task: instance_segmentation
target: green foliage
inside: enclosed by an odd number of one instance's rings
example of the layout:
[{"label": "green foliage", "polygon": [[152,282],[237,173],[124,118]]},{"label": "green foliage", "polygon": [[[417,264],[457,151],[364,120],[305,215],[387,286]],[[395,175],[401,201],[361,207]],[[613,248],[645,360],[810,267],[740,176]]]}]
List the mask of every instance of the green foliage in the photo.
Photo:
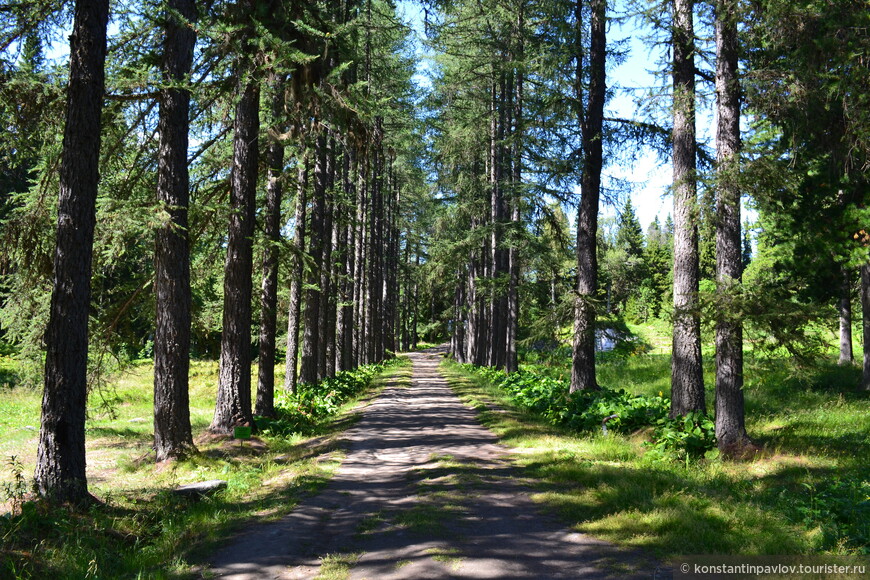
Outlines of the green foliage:
[{"label": "green foliage", "polygon": [[824,479],[801,482],[796,494],[784,489],[780,490],[777,500],[781,507],[785,511],[795,520],[808,527],[820,526],[823,537],[822,541],[825,545],[834,546],[839,545],[843,548],[856,548],[865,554],[870,554],[870,474],[866,473],[851,475],[832,474]]},{"label": "green foliage", "polygon": [[[535,499],[561,515],[578,530],[626,546],[639,548],[663,558],[687,554],[816,554],[855,555],[868,554],[868,527],[870,427],[866,419],[870,410],[867,394],[855,388],[861,368],[837,366],[835,358],[830,364],[810,368],[795,365],[792,358],[756,357],[749,351],[746,361],[747,430],[764,451],[753,459],[739,462],[705,461],[662,461],[659,451],[643,442],[656,426],[626,435],[612,431],[604,436],[598,429],[581,433],[552,425],[541,416],[514,408],[503,389],[452,364],[443,367],[457,393],[478,410],[480,420],[501,437],[505,445],[522,451],[513,456],[525,476],[541,484]],[[653,396],[668,385],[670,361],[667,355],[645,355],[601,363],[601,377],[632,392]],[[706,368],[707,384],[711,385],[712,368]]]},{"label": "green foliage", "polygon": [[323,426],[324,422],[338,413],[343,404],[364,392],[370,385],[373,379],[386,369],[407,364],[407,358],[392,358],[380,363],[363,366],[351,371],[343,371],[314,385],[301,384],[295,394],[283,391],[276,393],[275,408],[277,418],[256,417],[256,425],[263,434],[273,436],[285,436],[295,434],[314,434]]},{"label": "green foliage", "polygon": [[[101,501],[88,510],[53,509],[45,503],[26,501],[35,459],[35,430],[28,428],[38,421],[40,397],[37,391],[20,387],[5,390],[0,398],[0,457],[15,454],[18,465],[0,464],[0,502],[6,494],[25,499],[14,513],[0,514],[0,578],[78,580],[82,578],[145,578],[158,579],[199,577],[193,562],[218,548],[221,541],[255,519],[275,518],[291,511],[300,498],[320,490],[339,463],[341,455],[334,438],[350,423],[334,416],[321,420],[315,441],[302,436],[259,433],[256,446],[218,438],[197,438],[199,453],[177,462],[156,466],[153,462],[153,433],[150,418],[153,412],[153,370],[150,364],[139,364],[134,370],[112,378],[111,384],[120,398],[117,418],[100,416],[92,409],[98,404],[92,392],[87,429],[89,490]],[[213,414],[218,367],[216,362],[194,361],[191,366],[190,401],[194,434],[205,432]],[[227,480],[228,488],[198,502],[179,498],[169,491],[178,485],[211,479]],[[378,367],[393,370],[405,360],[401,358]],[[362,373],[373,383],[369,367]]]},{"label": "green foliage", "polygon": [[715,427],[713,420],[705,414],[695,411],[691,411],[685,416],[672,419],[664,417],[657,422],[652,445],[653,450],[665,457],[674,457],[687,461],[691,459],[700,457],[715,458],[719,456],[716,448]]},{"label": "green foliage", "polygon": [[24,467],[17,457],[13,455],[8,458],[6,465],[11,475],[11,481],[3,482],[0,486],[0,493],[2,493],[2,500],[9,503],[11,507],[11,516],[18,514],[26,498],[27,494],[31,491],[31,487],[28,483],[24,474]]},{"label": "green foliage", "polygon": [[0,354],[0,388],[4,388],[13,387],[19,383],[20,379],[19,370],[19,366],[13,357]]},{"label": "green foliage", "polygon": [[649,459],[674,459],[688,462],[705,456],[714,458],[716,445],[713,421],[704,414],[694,413],[673,419],[669,419],[670,401],[662,396],[634,395],[622,389],[609,389],[569,392],[569,381],[551,376],[553,371],[531,365],[524,365],[518,372],[507,374],[500,370],[472,365],[462,365],[466,370],[484,378],[503,391],[508,400],[518,407],[542,416],[551,424],[566,427],[577,432],[613,431],[619,433],[632,433],[648,427],[655,427]]}]

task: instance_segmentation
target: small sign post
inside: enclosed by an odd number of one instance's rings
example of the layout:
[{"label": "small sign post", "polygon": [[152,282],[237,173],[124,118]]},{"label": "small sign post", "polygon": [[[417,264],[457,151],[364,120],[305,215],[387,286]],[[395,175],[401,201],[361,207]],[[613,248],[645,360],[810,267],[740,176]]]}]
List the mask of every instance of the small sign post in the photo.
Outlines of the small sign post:
[{"label": "small sign post", "polygon": [[252,428],[249,426],[235,426],[233,434],[235,439],[240,440],[240,446],[243,446],[244,440],[250,439],[252,434]]}]

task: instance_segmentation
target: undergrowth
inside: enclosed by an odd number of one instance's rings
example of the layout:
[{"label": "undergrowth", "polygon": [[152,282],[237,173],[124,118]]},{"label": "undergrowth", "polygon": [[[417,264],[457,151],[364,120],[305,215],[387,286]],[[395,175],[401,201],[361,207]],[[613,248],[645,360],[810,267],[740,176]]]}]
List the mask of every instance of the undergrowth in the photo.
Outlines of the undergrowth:
[{"label": "undergrowth", "polygon": [[[27,500],[32,465],[23,466],[19,459],[8,459],[13,474],[0,489],[12,511],[0,516],[0,578],[75,580],[86,578],[189,579],[204,577],[198,565],[223,539],[251,521],[277,518],[293,509],[302,497],[320,490],[340,463],[343,453],[336,436],[355,420],[347,411],[358,397],[398,374],[406,358],[354,372],[309,390],[321,396],[307,395],[303,419],[261,431],[255,439],[241,442],[211,437],[197,437],[198,454],[167,465],[154,465],[148,423],[138,420],[145,414],[152,386],[149,366],[142,366],[134,375],[118,378],[118,417],[89,417],[88,432],[89,489],[100,501],[86,510],[75,510]],[[191,371],[191,411],[195,432],[204,432],[214,404],[213,385],[216,378],[216,364],[196,364]],[[170,491],[180,484],[219,478],[228,482],[227,488],[199,501],[178,497]],[[296,412],[283,407],[285,420]]]},{"label": "undergrowth", "polygon": [[373,379],[387,369],[407,364],[407,358],[392,358],[377,364],[366,365],[350,371],[338,372],[335,377],[325,379],[316,385],[301,385],[295,394],[284,391],[276,393],[275,402],[276,417],[272,418],[256,417],[257,427],[262,433],[275,436],[295,434],[314,434],[325,419],[334,415],[339,411],[344,403],[368,389]]},{"label": "undergrowth", "polygon": [[[580,531],[624,545],[643,548],[664,559],[693,554],[777,555],[786,554],[817,554],[867,557],[870,553],[870,404],[867,393],[856,389],[861,370],[823,363],[814,369],[796,368],[789,360],[746,358],[746,417],[748,433],[762,449],[752,460],[733,462],[705,456],[691,461],[664,461],[649,442],[663,435],[655,432],[655,420],[666,414],[667,404],[663,377],[669,377],[670,359],[661,355],[641,355],[599,362],[599,377],[627,387],[589,396],[569,407],[564,365],[536,366],[534,374],[524,365],[514,387],[502,388],[504,375],[447,362],[443,368],[454,390],[479,412],[479,418],[517,452],[513,459],[540,488],[535,498],[560,514]],[[600,420],[612,413],[622,413],[625,422],[607,421],[608,434],[602,432]],[[545,400],[553,394],[555,404]]]},{"label": "undergrowth", "polygon": [[661,395],[635,395],[621,389],[606,389],[569,392],[569,381],[551,375],[546,368],[525,364],[519,371],[509,374],[497,369],[463,364],[466,370],[482,376],[504,392],[509,401],[520,408],[539,414],[552,424],[587,433],[599,431],[605,432],[631,433],[647,427],[654,428],[650,458],[673,459],[688,461],[705,456],[709,458],[717,456],[714,427],[710,418],[700,413],[692,413],[676,419],[669,418],[670,401]]}]

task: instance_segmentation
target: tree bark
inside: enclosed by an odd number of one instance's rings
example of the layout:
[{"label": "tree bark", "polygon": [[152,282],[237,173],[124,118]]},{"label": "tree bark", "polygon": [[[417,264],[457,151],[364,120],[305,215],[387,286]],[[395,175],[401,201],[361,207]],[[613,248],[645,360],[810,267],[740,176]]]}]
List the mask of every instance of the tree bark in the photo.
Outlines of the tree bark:
[{"label": "tree bark", "polygon": [[[275,357],[276,352],[277,307],[279,264],[280,220],[283,191],[282,177],[283,173],[285,146],[274,136],[270,141],[267,152],[267,166],[266,205],[264,217],[264,235],[263,276],[261,288],[261,311],[258,358],[258,378],[255,411],[257,415],[268,417],[274,416]],[[279,126],[284,114],[284,83],[281,77],[272,72],[273,77],[270,83],[272,102],[272,120]]]},{"label": "tree bark", "polygon": [[671,418],[681,416],[693,411],[705,412],[705,398],[701,359],[700,317],[698,310],[699,264],[697,222],[695,110],[693,0],[673,0],[673,21],[672,40],[673,62],[672,72],[673,90],[673,133],[674,235],[674,277],[673,288],[674,318],[672,356]]},{"label": "tree bark", "polygon": [[870,262],[861,266],[861,298],[862,312],[863,334],[863,368],[861,385],[864,390],[870,390]]},{"label": "tree bark", "polygon": [[[596,318],[595,297],[597,290],[597,231],[601,177],[603,162],[603,116],[606,93],[606,0],[593,0],[591,4],[591,30],[589,95],[585,113],[578,113],[582,132],[583,150],[583,172],[581,180],[581,200],[578,212],[577,243],[577,297],[575,301],[575,311],[571,391],[598,389],[595,364],[595,322]],[[575,83],[578,107],[582,107],[582,53],[578,53]],[[581,47],[582,2],[577,0],[575,11],[577,31],[577,51]]]},{"label": "tree bark", "polygon": [[312,267],[307,275],[307,287],[305,291],[305,303],[303,311],[304,321],[300,382],[311,385],[316,384],[319,380],[319,356],[320,336],[319,331],[321,302],[322,294],[320,289],[323,254],[324,234],[323,230],[326,207],[326,165],[327,161],[326,136],[323,129],[318,129],[319,134],[317,138],[315,156],[314,185],[309,232],[309,242],[308,253],[312,261]]},{"label": "tree bark", "polygon": [[354,319],[355,323],[353,333],[353,367],[366,364],[364,335],[366,315],[365,297],[366,297],[365,279],[367,255],[367,225],[366,215],[368,191],[366,179],[367,155],[364,154],[362,159],[357,160],[357,179],[356,236],[353,285],[353,299]]},{"label": "tree bark", "polygon": [[303,255],[305,248],[305,238],[307,175],[307,158],[304,153],[299,160],[297,193],[294,217],[295,232],[293,242],[294,253],[292,261],[292,267],[289,306],[287,340],[287,348],[285,360],[285,371],[284,390],[295,395],[297,388],[297,369],[299,350],[299,337],[301,306],[302,284],[305,271]]},{"label": "tree bark", "polygon": [[839,305],[839,359],[838,364],[842,366],[847,366],[853,364],[854,360],[852,340],[852,298],[851,294],[852,286],[852,271],[843,266],[841,275],[842,275]]},{"label": "tree bark", "polygon": [[338,240],[333,251],[336,256],[336,279],[338,298],[338,303],[336,315],[335,362],[335,369],[339,372],[350,369],[350,352],[352,348],[352,341],[348,347],[348,340],[352,332],[352,313],[349,292],[353,271],[353,251],[354,246],[352,221],[350,208],[354,198],[353,176],[355,171],[351,159],[351,148],[345,148],[342,158],[342,190],[345,197],[340,205],[340,226],[337,230]]},{"label": "tree bark", "polygon": [[[513,117],[514,127],[513,132],[511,208],[512,235],[509,247],[508,260],[508,270],[509,282],[507,300],[507,310],[505,356],[505,371],[509,374],[518,370],[517,340],[519,321],[519,302],[520,260],[517,236],[521,225],[521,195],[520,190],[522,178],[524,135],[523,117],[524,97],[524,75],[521,70],[517,70],[513,89],[515,93],[513,102],[514,112]],[[524,5],[521,3],[517,18],[517,30],[518,44],[516,58],[520,63],[524,61],[524,44],[525,18]]]},{"label": "tree bark", "polygon": [[154,441],[157,462],[182,457],[194,450],[189,409],[189,369],[191,313],[190,258],[188,223],[189,179],[187,159],[189,124],[190,90],[178,86],[187,82],[191,69],[196,38],[194,26],[198,15],[194,0],[170,0],[166,17],[163,60],[164,80],[170,86],[161,90],[158,129],[159,136],[157,198],[169,215],[169,220],[156,231],[155,267],[156,319],[154,341]]},{"label": "tree bark", "polygon": [[41,423],[34,481],[39,496],[54,502],[81,504],[90,502],[85,471],[85,422],[87,394],[88,322],[95,213],[99,176],[99,160],[108,9],[108,0],[77,0],[70,43],[70,72],[60,173],[60,183],[54,275],[49,321],[45,337],[47,349]]},{"label": "tree bark", "polygon": [[733,291],[740,286],[742,272],[740,194],[737,179],[741,143],[740,134],[740,87],[738,73],[737,7],[735,0],[719,0],[716,10],[715,32],[717,51],[716,85],[717,101],[717,228],[716,233],[717,289],[719,296],[719,318],[716,325],[716,398],[715,429],[718,447],[724,456],[741,456],[751,443],[745,431],[743,381],[743,330],[741,320],[729,306],[732,302]]},{"label": "tree bark", "polygon": [[231,209],[225,266],[223,326],[220,363],[219,382],[215,412],[210,431],[225,434],[232,433],[234,426],[253,425],[251,402],[251,346],[253,246],[258,160],[259,106],[259,85],[254,79],[245,79],[247,71],[239,71],[239,96],[234,124],[233,163],[231,174]]},{"label": "tree bark", "polygon": [[319,270],[320,306],[318,326],[317,369],[317,381],[331,376],[329,361],[332,360],[332,370],[334,373],[334,350],[330,353],[330,342],[334,348],[334,338],[330,341],[330,335],[334,337],[335,328],[335,303],[332,288],[332,257],[335,205],[331,196],[335,165],[334,144],[334,139],[330,135],[326,140],[326,144],[324,185],[323,189],[324,201],[323,225],[321,229],[322,243],[322,257]]}]

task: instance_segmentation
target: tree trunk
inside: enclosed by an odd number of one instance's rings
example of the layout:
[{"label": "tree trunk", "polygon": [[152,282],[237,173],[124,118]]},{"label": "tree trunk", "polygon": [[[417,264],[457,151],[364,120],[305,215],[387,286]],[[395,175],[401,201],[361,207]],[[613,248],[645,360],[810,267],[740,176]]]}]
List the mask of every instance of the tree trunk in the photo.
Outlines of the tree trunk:
[{"label": "tree trunk", "polygon": [[[419,308],[419,278],[418,280],[420,263],[420,243],[418,241],[415,247],[415,270],[414,291],[412,307],[411,344],[411,348],[415,350],[417,349],[419,339],[418,330]],[[434,319],[434,311],[431,318]]]},{"label": "tree trunk", "polygon": [[[320,279],[320,307],[318,323],[317,376],[318,382],[331,375],[329,361],[332,360],[332,369],[334,373],[334,361],[335,303],[332,288],[332,257],[335,205],[331,196],[331,192],[334,179],[335,156],[334,151],[334,139],[330,136],[326,139],[325,170],[323,191],[324,199],[324,214],[323,225],[321,229],[322,243],[322,257],[319,271]],[[330,341],[334,351],[330,353]],[[334,337],[331,342],[330,336]]]},{"label": "tree trunk", "polygon": [[740,194],[737,179],[740,145],[740,87],[738,75],[738,49],[736,0],[720,0],[717,6],[716,21],[717,66],[716,79],[718,132],[717,130],[717,229],[716,233],[717,281],[720,317],[716,326],[716,398],[715,429],[718,447],[724,456],[741,456],[751,443],[745,431],[743,383],[743,330],[741,321],[729,306],[733,291],[740,286],[742,272]]},{"label": "tree trunk", "polygon": [[[466,311],[465,338],[464,343],[465,349],[464,362],[478,364],[478,302],[476,278],[477,278],[477,259],[473,251],[470,256],[469,261],[464,296],[466,307]],[[473,222],[472,229],[476,226]]]},{"label": "tree trunk", "polygon": [[371,183],[370,197],[368,269],[366,295],[366,332],[364,337],[367,353],[367,363],[374,363],[383,360],[382,347],[383,293],[383,157],[380,121],[378,118],[371,152],[373,161],[370,179]]},{"label": "tree trunk", "polygon": [[366,308],[364,303],[366,294],[365,280],[367,253],[367,243],[366,214],[368,190],[366,179],[367,156],[364,154],[362,159],[357,160],[357,180],[356,235],[353,284],[353,304],[355,325],[353,331],[353,367],[366,364],[364,334]]},{"label": "tree trunk", "polygon": [[99,162],[108,4],[107,0],[76,1],[73,30],[70,40],[70,72],[60,174],[60,183],[54,275],[49,321],[45,337],[47,349],[41,423],[34,481],[39,496],[60,503],[87,503],[92,499],[87,489],[85,466],[85,421],[87,397],[88,320],[95,211],[99,177]]},{"label": "tree trunk", "polygon": [[214,417],[209,430],[215,433],[231,434],[234,426],[254,425],[251,406],[251,345],[253,249],[258,159],[259,107],[259,84],[253,80],[241,80],[245,75],[239,74],[239,98],[234,122],[233,163],[231,174],[231,209],[225,266],[223,324],[218,392]]},{"label": "tree trunk", "polygon": [[[514,114],[513,159],[511,202],[511,211],[512,233],[508,256],[508,270],[509,282],[507,300],[506,343],[505,348],[505,371],[510,374],[518,369],[517,339],[519,320],[519,302],[520,260],[517,236],[518,230],[522,227],[520,217],[520,207],[521,201],[520,190],[522,174],[523,136],[522,114],[523,110],[523,74],[518,71],[515,86]],[[521,9],[518,24],[519,35],[523,33],[524,26],[523,13]],[[523,59],[523,48],[520,44],[519,59]]]},{"label": "tree trunk", "polygon": [[351,303],[349,292],[353,271],[353,255],[354,249],[353,230],[350,207],[354,199],[353,177],[355,169],[351,160],[351,148],[345,148],[342,158],[342,190],[345,198],[340,205],[340,227],[336,228],[338,237],[334,252],[337,256],[336,263],[336,279],[338,299],[336,326],[335,353],[335,367],[338,372],[350,370],[350,351],[353,345],[348,346],[348,339],[352,330],[352,311],[349,307]]},{"label": "tree trunk", "polygon": [[[280,229],[281,207],[283,191],[282,178],[284,166],[284,144],[275,138],[271,138],[267,152],[267,164],[266,205],[264,217],[264,237],[263,276],[261,290],[261,311],[258,358],[258,378],[255,411],[257,415],[268,417],[274,416],[274,397],[277,314],[277,296],[278,290]],[[272,120],[280,128],[280,121],[284,115],[284,83],[282,78],[273,72],[273,77],[270,83],[272,102]]]},{"label": "tree trunk", "polygon": [[322,294],[320,290],[324,237],[323,229],[326,207],[326,165],[327,161],[326,136],[323,129],[318,129],[315,157],[314,186],[309,232],[309,246],[308,253],[312,261],[313,265],[307,276],[307,287],[305,291],[305,303],[303,311],[304,323],[302,354],[300,373],[300,382],[311,385],[316,384],[319,380],[319,354],[320,336],[319,332],[321,301]]},{"label": "tree trunk", "polygon": [[303,154],[298,161],[298,179],[294,221],[295,232],[293,242],[294,253],[292,261],[292,267],[289,306],[284,388],[287,392],[295,394],[297,389],[297,371],[299,348],[299,337],[301,306],[302,283],[305,272],[303,256],[305,248],[305,236],[307,176],[307,157]]},{"label": "tree trunk", "polygon": [[176,86],[186,82],[190,72],[196,38],[194,26],[198,14],[194,0],[171,0],[167,6],[169,12],[166,16],[163,63],[165,82],[175,86],[162,89],[158,124],[159,144],[157,197],[170,219],[156,231],[155,264],[156,319],[154,339],[154,443],[157,462],[182,457],[195,449],[192,438],[189,408],[189,369],[191,314],[190,258],[188,225],[189,179],[187,159],[188,143],[190,91]]},{"label": "tree trunk", "polygon": [[851,295],[852,285],[852,271],[843,266],[839,307],[839,358],[838,365],[845,366],[853,364],[854,360],[852,340],[852,299]]},{"label": "tree trunk", "polygon": [[705,412],[705,398],[701,360],[700,316],[698,311],[699,265],[697,221],[695,112],[693,0],[673,0],[673,80],[673,172],[674,194],[674,277],[673,287],[674,317],[672,356],[671,417],[683,416],[691,411]]},{"label": "tree trunk", "polygon": [[861,298],[862,312],[863,334],[863,368],[861,385],[864,390],[870,390],[870,263],[861,266]]},{"label": "tree trunk", "polygon": [[[591,16],[590,75],[588,101],[585,114],[578,114],[582,131],[583,149],[583,173],[581,179],[581,200],[578,212],[577,243],[578,270],[575,309],[572,373],[570,391],[598,389],[595,365],[595,331],[596,311],[594,303],[597,290],[597,231],[601,177],[603,162],[603,115],[606,92],[606,0],[593,0]],[[577,102],[578,107],[582,107],[582,55],[578,53],[575,77]],[[582,2],[577,0],[575,11],[577,31],[577,51],[581,47]]]}]

